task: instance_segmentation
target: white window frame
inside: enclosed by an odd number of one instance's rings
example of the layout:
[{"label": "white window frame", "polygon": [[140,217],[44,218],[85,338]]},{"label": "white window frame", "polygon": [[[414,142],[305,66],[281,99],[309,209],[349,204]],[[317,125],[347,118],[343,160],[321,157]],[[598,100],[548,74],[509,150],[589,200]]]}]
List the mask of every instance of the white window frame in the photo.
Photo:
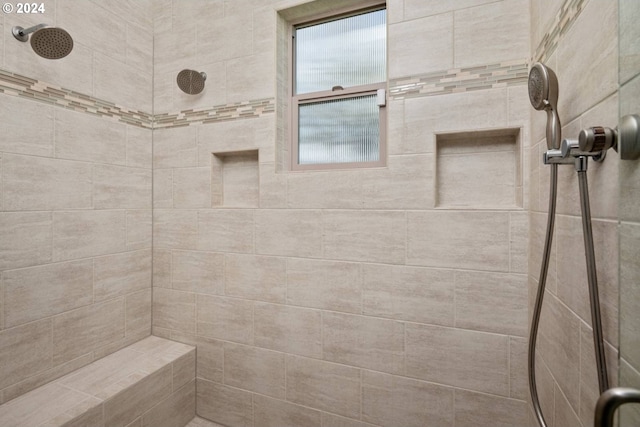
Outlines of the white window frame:
[{"label": "white window frame", "polygon": [[[352,8],[331,13],[298,22],[291,23],[290,30],[291,35],[289,48],[290,56],[290,72],[291,80],[289,85],[290,95],[291,127],[290,146],[291,159],[290,163],[292,171],[365,168],[382,167],[386,166],[387,151],[386,142],[387,119],[386,108],[387,80],[372,84],[347,87],[335,87],[331,90],[320,91],[301,94],[295,94],[295,64],[296,64],[294,35],[296,28],[328,22],[363,13],[386,9],[386,3],[377,3],[376,5],[363,8]],[[377,94],[379,110],[379,157],[378,161],[362,162],[353,162],[306,164],[299,164],[298,117],[299,105],[357,97]]]}]

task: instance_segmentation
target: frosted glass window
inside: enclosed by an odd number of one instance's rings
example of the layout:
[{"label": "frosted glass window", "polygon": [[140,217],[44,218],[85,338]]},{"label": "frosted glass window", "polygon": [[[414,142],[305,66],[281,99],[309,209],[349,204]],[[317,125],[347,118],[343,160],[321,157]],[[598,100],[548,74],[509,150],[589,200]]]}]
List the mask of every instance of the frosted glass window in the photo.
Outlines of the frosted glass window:
[{"label": "frosted glass window", "polygon": [[295,76],[296,94],[330,90],[335,86],[348,87],[383,82],[386,78],[386,10],[380,10],[296,29],[295,38],[295,55],[296,59]]},{"label": "frosted glass window", "polygon": [[358,97],[334,100],[299,105],[299,133],[298,137],[299,145],[299,164],[317,164],[363,162],[379,161],[379,113],[375,95]]},{"label": "frosted glass window", "polygon": [[308,169],[334,167],[366,167],[383,165],[385,160],[384,114],[386,102],[386,9],[379,7],[375,9],[354,12],[350,15],[343,14],[336,18],[299,25],[293,28],[293,78],[292,115],[293,119],[292,146],[292,169]]}]

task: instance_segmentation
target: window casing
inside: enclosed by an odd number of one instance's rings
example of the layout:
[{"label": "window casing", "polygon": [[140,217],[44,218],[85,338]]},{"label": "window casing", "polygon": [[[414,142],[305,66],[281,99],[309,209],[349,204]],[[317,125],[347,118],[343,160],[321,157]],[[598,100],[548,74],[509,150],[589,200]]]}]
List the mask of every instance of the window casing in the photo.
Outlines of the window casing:
[{"label": "window casing", "polygon": [[384,166],[386,158],[386,11],[383,5],[377,7],[293,26],[292,51],[292,111],[291,164],[293,170],[365,167]]}]

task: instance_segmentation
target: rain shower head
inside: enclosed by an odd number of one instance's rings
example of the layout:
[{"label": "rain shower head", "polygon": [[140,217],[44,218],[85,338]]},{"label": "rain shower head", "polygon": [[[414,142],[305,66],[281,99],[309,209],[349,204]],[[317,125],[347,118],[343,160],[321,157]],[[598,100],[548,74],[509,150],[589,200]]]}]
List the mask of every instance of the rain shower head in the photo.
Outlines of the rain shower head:
[{"label": "rain shower head", "polygon": [[188,94],[193,95],[201,93],[204,88],[205,84],[206,77],[206,73],[202,72],[198,72],[193,70],[187,69],[180,71],[177,77],[177,84],[180,89],[184,92]]},{"label": "rain shower head", "polygon": [[528,86],[530,102],[536,110],[547,112],[547,123],[546,136],[548,149],[559,149],[561,137],[560,132],[560,121],[557,112],[558,92],[559,94],[558,81],[556,75],[550,68],[543,64],[538,62],[533,65],[529,73]]},{"label": "rain shower head", "polygon": [[72,37],[64,29],[52,27],[46,27],[46,24],[41,24],[25,29],[18,26],[13,27],[12,33],[17,40],[24,42],[29,41],[29,34],[33,33],[30,38],[30,43],[35,53],[44,58],[49,59],[59,59],[67,56],[72,51],[74,43]]}]

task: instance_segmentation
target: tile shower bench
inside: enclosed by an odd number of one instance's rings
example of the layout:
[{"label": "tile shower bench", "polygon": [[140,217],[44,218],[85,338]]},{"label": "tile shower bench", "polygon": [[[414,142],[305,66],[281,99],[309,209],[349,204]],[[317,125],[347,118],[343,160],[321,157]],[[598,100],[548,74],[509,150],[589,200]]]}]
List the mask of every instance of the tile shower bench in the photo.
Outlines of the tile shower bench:
[{"label": "tile shower bench", "polygon": [[0,406],[0,426],[15,427],[57,426],[74,427],[163,427],[184,427],[195,415],[195,347],[157,337],[150,336],[25,394]]}]

